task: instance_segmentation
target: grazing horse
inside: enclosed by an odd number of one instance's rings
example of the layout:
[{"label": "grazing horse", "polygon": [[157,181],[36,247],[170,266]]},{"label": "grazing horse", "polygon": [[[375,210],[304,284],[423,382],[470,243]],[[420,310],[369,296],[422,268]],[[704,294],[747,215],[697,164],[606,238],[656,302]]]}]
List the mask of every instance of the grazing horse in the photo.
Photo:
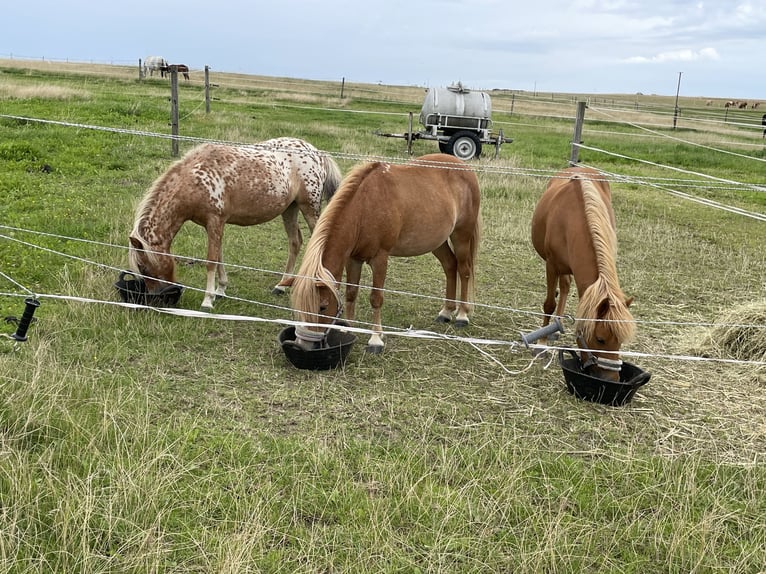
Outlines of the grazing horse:
[{"label": "grazing horse", "polygon": [[[443,306],[437,317],[438,322],[449,322],[456,311],[455,326],[468,325],[474,284],[474,270],[481,230],[480,193],[477,177],[464,161],[447,154],[428,154],[403,165],[375,162],[358,165],[343,181],[332,201],[323,212],[309,242],[291,293],[292,306],[298,320],[319,325],[296,327],[296,342],[308,350],[320,344],[326,335],[326,329],[320,325],[333,323],[344,311],[339,288],[344,268],[346,273],[345,311],[347,320],[353,321],[363,263],[370,264],[372,272],[371,304],[373,329],[366,351],[379,354],[383,349],[381,310],[389,256],[408,257],[431,253],[440,261],[446,278],[446,291]],[[456,299],[458,280],[460,284],[459,305]]]},{"label": "grazing horse", "polygon": [[159,56],[149,56],[144,60],[143,64],[143,68],[144,76],[146,76],[148,71],[150,76],[153,76],[154,71],[158,71],[163,78],[164,76],[168,65],[167,61],[163,58]]},{"label": "grazing horse", "polygon": [[156,293],[175,281],[175,260],[170,254],[171,242],[185,221],[190,220],[205,228],[208,240],[207,255],[207,283],[202,309],[211,310],[215,297],[225,295],[228,278],[222,260],[222,240],[225,223],[246,226],[264,223],[281,215],[289,240],[288,259],[283,277],[274,289],[274,293],[281,293],[292,284],[292,272],[303,240],[298,222],[299,210],[312,231],[320,214],[322,198],[330,199],[341,180],[341,174],[334,160],[307,142],[293,138],[278,138],[250,146],[232,146],[212,144],[201,144],[190,151],[155,181],[137,208],[134,226],[130,234],[129,256],[132,269],[145,280],[147,293]]},{"label": "grazing horse", "polygon": [[[184,64],[178,64],[174,66],[176,66],[177,72],[183,75],[184,79],[188,80],[190,79],[188,66]],[[164,74],[169,74],[172,65],[168,64],[160,68]]]},{"label": "grazing horse", "polygon": [[[575,331],[584,369],[595,377],[618,381],[621,365],[618,352],[622,344],[633,338],[635,327],[629,307],[633,300],[625,295],[619,286],[616,268],[616,246],[615,219],[611,203],[611,189],[598,171],[582,167],[572,167],[562,171],[552,178],[537,204],[532,217],[531,231],[533,247],[545,262],[547,291],[543,307],[545,315],[542,325],[547,325],[553,312],[558,316],[563,316],[573,275],[579,298],[576,314]],[[556,288],[558,282],[559,300],[556,305]]]}]

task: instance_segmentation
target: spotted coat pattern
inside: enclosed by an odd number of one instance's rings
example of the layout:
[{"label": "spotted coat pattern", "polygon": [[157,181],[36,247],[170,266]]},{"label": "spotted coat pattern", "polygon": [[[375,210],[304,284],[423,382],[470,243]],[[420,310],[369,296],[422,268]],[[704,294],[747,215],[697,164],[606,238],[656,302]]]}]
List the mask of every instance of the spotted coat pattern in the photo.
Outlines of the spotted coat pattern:
[{"label": "spotted coat pattern", "polygon": [[[323,197],[329,199],[340,182],[340,171],[332,158],[305,141],[296,138],[282,137],[247,146],[234,146],[205,143],[192,149],[156,180],[138,207],[131,237],[131,262],[133,269],[146,276],[147,288],[151,291],[167,286],[156,281],[175,281],[172,257],[161,257],[170,252],[170,244],[183,223],[190,220],[206,229],[208,237],[208,295],[203,306],[212,307],[214,284],[210,274],[221,260],[221,243],[224,224],[248,226],[267,222],[281,215],[290,241],[287,267],[278,287],[285,287],[293,282],[290,277],[302,240],[297,220],[299,211],[312,231],[319,216]],[[217,266],[218,284],[217,294],[222,296],[227,280],[223,264]],[[154,258],[142,250],[161,254]]]}]

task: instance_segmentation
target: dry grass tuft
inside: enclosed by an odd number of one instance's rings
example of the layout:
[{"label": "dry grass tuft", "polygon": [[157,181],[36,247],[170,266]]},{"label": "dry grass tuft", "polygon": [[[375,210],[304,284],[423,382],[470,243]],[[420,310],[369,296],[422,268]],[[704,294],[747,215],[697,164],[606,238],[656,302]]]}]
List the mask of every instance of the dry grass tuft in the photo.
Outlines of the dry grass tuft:
[{"label": "dry grass tuft", "polygon": [[702,350],[705,354],[722,358],[730,358],[745,361],[766,361],[766,300],[733,308],[720,316],[715,327],[708,330],[701,343]]},{"label": "dry grass tuft", "polygon": [[79,100],[90,99],[91,95],[87,90],[76,89],[52,85],[42,85],[30,86],[27,84],[17,84],[7,81],[0,84],[0,100],[42,99],[55,100]]},{"label": "dry grass tuft", "polygon": [[[758,363],[766,362],[766,301],[737,306],[718,316],[715,327],[704,329],[698,329],[684,338],[683,349],[695,355]],[[760,364],[746,364],[741,367],[741,380],[751,382],[759,386],[766,383],[766,367]]]}]

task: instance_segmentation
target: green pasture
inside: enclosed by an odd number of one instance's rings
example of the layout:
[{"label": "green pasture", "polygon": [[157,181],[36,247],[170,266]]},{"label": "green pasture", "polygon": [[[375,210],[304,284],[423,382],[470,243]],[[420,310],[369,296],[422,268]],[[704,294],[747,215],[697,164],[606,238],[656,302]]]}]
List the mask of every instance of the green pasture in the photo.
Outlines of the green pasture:
[{"label": "green pasture", "polygon": [[[152,182],[174,161],[169,135],[169,84],[157,78],[140,81],[134,68],[3,61],[0,69],[0,317],[20,316],[27,296],[41,301],[25,343],[0,338],[0,571],[17,573],[478,572],[763,573],[766,563],[766,348],[765,344],[766,234],[762,220],[702,204],[694,198],[763,216],[766,212],[761,110],[724,110],[723,102],[681,97],[678,127],[673,130],[673,97],[492,92],[495,126],[515,140],[473,162],[482,187],[483,232],[473,323],[463,331],[434,323],[444,286],[439,264],[430,256],[391,261],[382,320],[389,331],[417,329],[496,342],[476,345],[457,339],[418,339],[389,335],[383,355],[366,355],[362,337],[343,368],[322,373],[291,368],[276,341],[283,321],[292,318],[287,298],[270,294],[287,258],[286,238],[279,220],[251,228],[227,228],[223,250],[230,274],[229,298],[216,303],[215,313],[231,317],[173,315],[121,307],[113,284],[127,264],[127,242],[135,207]],[[588,100],[582,144],[581,162],[621,176],[612,182],[619,241],[618,271],[623,291],[635,297],[636,336],[625,358],[653,374],[628,405],[616,408],[581,401],[568,394],[557,363],[533,362],[519,335],[540,326],[545,272],[528,239],[531,213],[551,174],[569,160],[576,100]],[[211,113],[206,113],[200,71],[179,88],[181,153],[202,140],[248,143],[279,136],[298,136],[335,156],[344,172],[368,158],[406,161],[406,141],[374,135],[406,131],[408,112],[419,112],[424,87],[344,84],[314,81],[212,73]],[[181,264],[178,279],[187,286],[178,308],[197,312],[205,282],[204,264]],[[189,222],[175,239],[174,254],[203,259],[205,232]],[[361,290],[357,319],[370,320],[366,289]],[[415,141],[416,154],[436,152],[435,142]],[[558,344],[575,345],[570,329]]]}]

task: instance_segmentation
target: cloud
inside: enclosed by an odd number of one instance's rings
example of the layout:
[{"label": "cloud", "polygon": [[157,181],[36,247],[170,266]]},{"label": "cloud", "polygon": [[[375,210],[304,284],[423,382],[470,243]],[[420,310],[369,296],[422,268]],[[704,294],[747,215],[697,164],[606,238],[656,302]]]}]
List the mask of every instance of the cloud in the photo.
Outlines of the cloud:
[{"label": "cloud", "polygon": [[721,58],[715,48],[704,48],[697,51],[686,49],[664,52],[649,57],[639,56],[630,57],[624,60],[625,62],[641,64],[650,63],[688,62],[702,60],[718,61]]}]

